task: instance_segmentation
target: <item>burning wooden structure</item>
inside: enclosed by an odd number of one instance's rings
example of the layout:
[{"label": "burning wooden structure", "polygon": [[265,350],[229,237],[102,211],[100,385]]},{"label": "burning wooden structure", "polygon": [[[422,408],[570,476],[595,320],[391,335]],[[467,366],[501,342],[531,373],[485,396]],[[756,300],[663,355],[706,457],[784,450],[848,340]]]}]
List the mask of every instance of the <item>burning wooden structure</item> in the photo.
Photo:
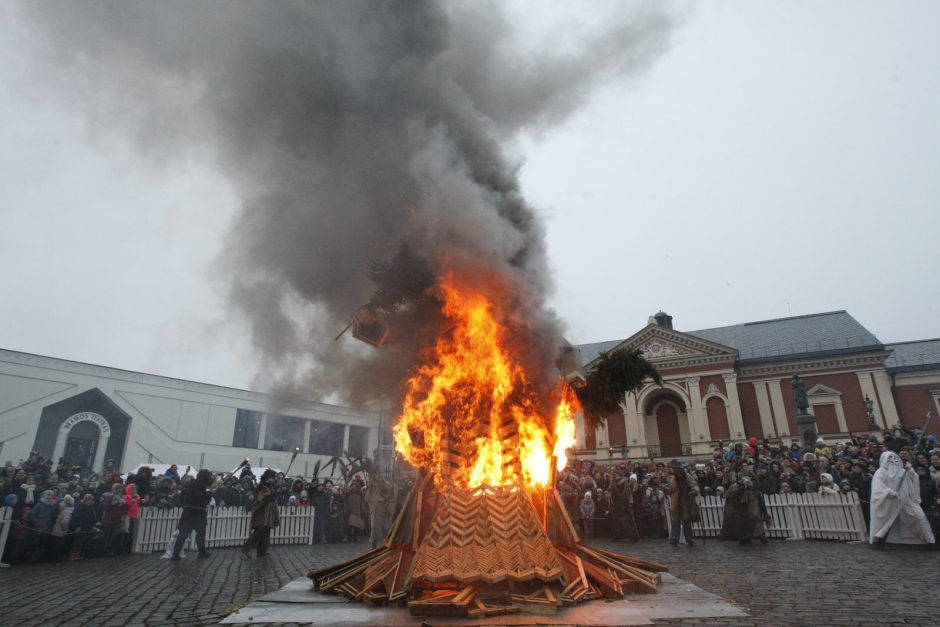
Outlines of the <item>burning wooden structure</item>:
[{"label": "burning wooden structure", "polygon": [[512,318],[479,293],[446,277],[439,286],[443,312],[448,319],[448,328],[408,382],[404,403],[395,431],[397,450],[421,472],[381,547],[352,560],[308,573],[318,590],[373,604],[407,604],[414,615],[486,616],[521,611],[554,613],[559,607],[597,598],[619,598],[633,592],[655,592],[664,566],[584,545],[554,486],[554,471],[564,467],[566,450],[574,445],[575,396],[563,378],[550,390],[541,389],[527,377],[502,318]]},{"label": "burning wooden structure", "polygon": [[383,546],[344,563],[309,572],[316,588],[325,593],[340,593],[352,599],[372,604],[407,604],[413,615],[487,616],[518,611],[554,613],[559,607],[597,598],[620,598],[629,593],[654,592],[666,566],[583,545],[555,489],[528,490],[521,485],[439,489],[427,474],[414,485]]}]

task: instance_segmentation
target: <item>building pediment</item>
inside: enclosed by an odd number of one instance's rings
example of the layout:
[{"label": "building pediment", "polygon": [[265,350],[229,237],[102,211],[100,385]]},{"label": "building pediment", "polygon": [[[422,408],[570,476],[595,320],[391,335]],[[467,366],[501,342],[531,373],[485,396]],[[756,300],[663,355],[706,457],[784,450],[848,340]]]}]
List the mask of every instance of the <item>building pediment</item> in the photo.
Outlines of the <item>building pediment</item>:
[{"label": "building pediment", "polygon": [[807,393],[808,398],[809,397],[841,396],[841,392],[823,384],[815,384]]},{"label": "building pediment", "polygon": [[645,358],[659,368],[682,367],[692,365],[725,362],[732,362],[739,356],[736,349],[709,341],[655,324],[650,324],[639,332],[610,349],[610,351],[625,349],[639,349]]}]

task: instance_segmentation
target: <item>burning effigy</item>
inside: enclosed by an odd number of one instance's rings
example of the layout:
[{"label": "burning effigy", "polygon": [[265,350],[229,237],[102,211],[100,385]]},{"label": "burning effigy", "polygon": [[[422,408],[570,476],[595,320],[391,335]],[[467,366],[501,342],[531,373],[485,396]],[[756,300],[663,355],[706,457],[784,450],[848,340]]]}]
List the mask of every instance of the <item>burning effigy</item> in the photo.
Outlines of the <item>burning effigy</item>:
[{"label": "burning effigy", "polygon": [[559,607],[597,598],[621,598],[631,592],[655,592],[664,566],[584,545],[553,484],[556,471],[565,468],[567,451],[575,445],[575,415],[579,401],[565,379],[559,376],[555,388],[543,394],[530,382],[515,352],[509,327],[500,322],[497,307],[487,297],[448,272],[436,287],[445,321],[433,347],[427,351],[407,381],[405,397],[394,432],[397,451],[419,470],[419,476],[382,546],[345,563],[310,572],[316,589],[372,604],[407,604],[413,615],[485,616],[522,611],[554,613]]}]

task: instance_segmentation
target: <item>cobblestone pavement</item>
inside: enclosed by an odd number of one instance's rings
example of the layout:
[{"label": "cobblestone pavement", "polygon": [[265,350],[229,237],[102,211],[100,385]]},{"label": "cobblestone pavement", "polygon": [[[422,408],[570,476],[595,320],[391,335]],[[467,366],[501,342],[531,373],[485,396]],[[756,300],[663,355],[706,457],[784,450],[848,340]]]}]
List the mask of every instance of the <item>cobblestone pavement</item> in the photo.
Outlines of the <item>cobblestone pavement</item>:
[{"label": "cobblestone pavement", "polygon": [[[658,624],[693,625],[940,625],[940,553],[921,549],[893,548],[878,552],[863,544],[803,541],[744,546],[711,539],[694,547],[672,547],[664,540],[645,540],[635,544],[598,541],[598,545],[669,565],[670,572],[728,600],[750,614],[749,618],[712,620],[662,621]],[[159,559],[158,553],[53,564],[22,565],[0,571],[0,615],[3,625],[213,625],[229,612],[306,574],[308,569],[348,559],[368,549],[366,543],[311,546],[275,546],[268,557],[243,560],[238,549],[215,549],[208,560],[189,559],[176,563]]]}]

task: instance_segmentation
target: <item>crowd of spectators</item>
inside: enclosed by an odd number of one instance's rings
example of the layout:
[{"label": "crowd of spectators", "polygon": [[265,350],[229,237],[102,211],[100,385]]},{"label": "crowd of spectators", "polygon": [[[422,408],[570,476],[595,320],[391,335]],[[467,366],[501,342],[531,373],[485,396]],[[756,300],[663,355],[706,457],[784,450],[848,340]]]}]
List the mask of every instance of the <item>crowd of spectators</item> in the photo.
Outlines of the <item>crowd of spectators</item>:
[{"label": "crowd of spectators", "polygon": [[[844,441],[828,442],[821,438],[809,449],[798,444],[751,437],[747,442],[719,442],[710,458],[690,461],[683,464],[696,480],[700,495],[722,497],[725,490],[724,479],[736,457],[743,459],[745,465],[757,476],[757,487],[762,494],[815,493],[826,495],[854,492],[858,496],[867,525],[872,481],[882,452],[893,451],[918,474],[920,482],[921,504],[936,534],[940,529],[940,448],[935,437],[898,427],[888,432],[855,435]],[[647,462],[572,462],[559,479],[559,489],[571,519],[580,522],[582,531],[589,536],[606,536],[618,540],[665,536],[667,513],[664,508],[670,477],[668,464]]]},{"label": "crowd of spectators", "polygon": [[[13,524],[3,556],[5,562],[78,560],[87,557],[129,554],[142,508],[176,509],[194,474],[171,465],[161,476],[145,466],[123,476],[110,459],[101,473],[81,473],[79,469],[55,464],[35,452],[17,465],[7,462],[0,476],[0,498],[12,511]],[[736,456],[757,475],[757,488],[764,494],[813,493],[824,495],[856,492],[867,524],[872,477],[883,451],[894,451],[919,475],[921,503],[936,535],[940,533],[940,448],[935,437],[898,428],[878,434],[856,435],[848,440],[830,443],[820,438],[811,449],[778,441],[750,439],[743,443],[719,443],[710,458],[686,462],[685,467],[697,481],[701,496],[723,496],[723,480]],[[558,488],[569,514],[587,536],[637,540],[642,537],[663,537],[666,532],[666,497],[670,489],[670,470],[664,462],[572,462],[558,478]],[[383,484],[383,494],[371,493],[361,473],[347,482],[287,477],[278,473],[274,488],[277,505],[290,508],[314,507],[314,543],[355,541],[368,536],[376,502],[382,504],[384,522],[394,517],[408,491],[407,482],[390,488]],[[247,465],[237,472],[215,474],[210,507],[239,507],[251,511],[255,494],[255,475]]]},{"label": "crowd of spectators", "polygon": [[[194,479],[195,472],[172,465],[163,474],[155,475],[152,468],[143,466],[123,476],[110,459],[101,472],[82,473],[80,468],[56,465],[34,451],[30,457],[16,465],[8,461],[0,474],[0,501],[12,510],[12,523],[2,560],[8,563],[74,560],[131,553],[140,513],[145,508],[174,509],[180,506],[182,496]],[[356,475],[349,482],[288,477],[279,472],[275,484],[275,498],[279,506],[300,509],[314,507],[314,543],[354,541],[369,536],[373,504],[363,474]],[[256,476],[250,467],[244,465],[235,473],[216,473],[212,482],[210,508],[237,507],[251,512],[256,492]],[[382,503],[402,498],[409,487],[403,484],[392,494],[373,495]]]}]

